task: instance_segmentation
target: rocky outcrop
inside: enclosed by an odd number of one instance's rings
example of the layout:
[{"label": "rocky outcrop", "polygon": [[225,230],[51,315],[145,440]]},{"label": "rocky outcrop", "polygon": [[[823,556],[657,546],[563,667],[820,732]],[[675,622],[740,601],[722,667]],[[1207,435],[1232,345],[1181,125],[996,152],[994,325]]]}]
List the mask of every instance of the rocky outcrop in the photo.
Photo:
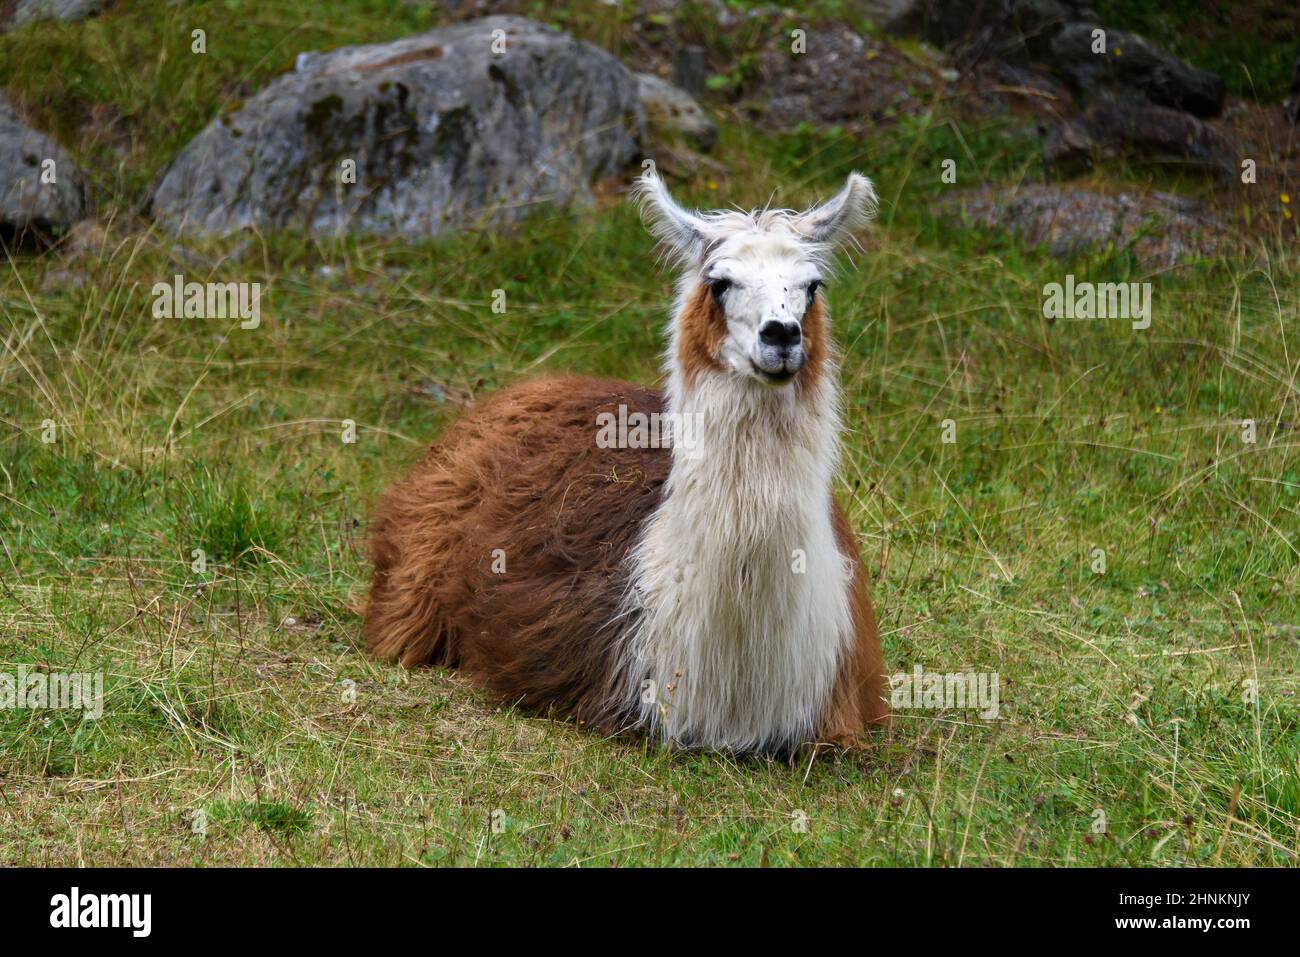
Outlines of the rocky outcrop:
[{"label": "rocky outcrop", "polygon": [[541,204],[562,204],[587,198],[592,180],[616,173],[639,156],[645,120],[636,78],[609,54],[559,31],[516,16],[477,19],[388,43],[300,55],[295,72],[279,78],[238,109],[216,119],[177,156],[155,193],[154,216],[172,232],[226,233],[245,227],[299,228],[318,233],[349,232],[431,236],[467,223],[515,220]]},{"label": "rocky outcrop", "polygon": [[1136,156],[1147,162],[1168,164],[1182,169],[1207,173],[1230,183],[1237,177],[1241,157],[1236,146],[1218,130],[1188,114],[1169,109],[1151,106],[1128,109],[1116,106],[1094,106],[1078,117],[1065,120],[1050,130],[1044,144],[1044,160],[1050,166],[1067,168],[1088,166],[1094,156]]},{"label": "rocky outcrop", "polygon": [[1113,29],[1104,30],[1104,52],[1093,51],[1100,38],[1094,38],[1095,25],[1075,21],[1057,31],[1050,44],[1051,63],[1055,72],[1064,79],[1084,102],[1102,101],[1138,106],[1153,105],[1184,111],[1199,117],[1215,116],[1223,109],[1226,86],[1217,74],[1190,66],[1140,36]]},{"label": "rocky outcrop", "polygon": [[1086,3],[1069,0],[913,0],[897,7],[884,25],[893,32],[919,34],[937,46],[958,48],[962,59],[968,61],[991,58],[1021,64],[1034,60],[1043,61],[1050,55],[1050,44],[1057,31],[1067,24],[1076,21],[1096,22],[1098,16]]},{"label": "rocky outcrop", "polygon": [[1104,25],[1087,4],[1073,0],[917,0],[891,24],[896,29],[917,32],[938,45],[957,48],[958,59],[968,64],[988,57],[1016,64],[1037,64],[1068,83],[1082,102],[1121,102],[1134,105],[1153,105],[1183,110],[1202,117],[1215,115],[1224,107],[1225,87],[1219,75],[1190,66],[1159,46],[1139,36]]},{"label": "rocky outcrop", "polygon": [[1086,165],[1094,154],[1125,155],[1141,161],[1172,162],[1227,178],[1238,161],[1235,149],[1222,134],[1199,121],[1221,114],[1227,94],[1221,76],[1189,65],[1143,37],[1101,24],[1095,11],[1079,0],[915,0],[891,20],[891,29],[919,33],[933,42],[952,48],[957,61],[970,73],[990,62],[1049,73],[1061,81],[1084,112],[1080,117],[1061,109],[1062,118],[1050,124],[1043,151],[1046,164],[1062,169]]},{"label": "rocky outcrop", "polygon": [[941,84],[937,68],[917,63],[893,46],[859,34],[841,23],[821,22],[807,28],[803,49],[795,50],[789,40],[767,45],[758,58],[756,80],[742,105],[748,115],[767,126],[788,131],[804,124],[841,125],[850,130],[861,130],[908,115],[918,114],[927,108],[930,94]]},{"label": "rocky outcrop", "polygon": [[47,20],[55,20],[67,22],[83,19],[97,14],[113,4],[113,0],[18,0],[11,7],[7,4],[0,5],[0,21],[5,20],[4,13],[8,7],[12,12],[5,23],[0,23],[0,27],[17,28],[35,22]]},{"label": "rocky outcrop", "polygon": [[30,234],[58,234],[81,219],[85,212],[84,185],[82,175],[66,152],[49,138],[23,124],[9,103],[0,97],[0,234],[22,238]]},{"label": "rocky outcrop", "polygon": [[717,127],[692,96],[680,88],[657,76],[647,73],[637,73],[636,77],[639,95],[651,132],[683,135],[697,147],[706,151],[711,149],[717,137]]},{"label": "rocky outcrop", "polygon": [[1018,187],[983,188],[957,193],[936,203],[935,214],[944,217],[958,217],[971,226],[1012,233],[1028,245],[1046,245],[1054,255],[1071,255],[1090,248],[1128,248],[1146,268],[1170,268],[1191,258],[1213,255],[1231,234],[1224,224],[1195,201],[1171,194],[1128,192],[1110,194],[1050,184],[1029,184]]}]

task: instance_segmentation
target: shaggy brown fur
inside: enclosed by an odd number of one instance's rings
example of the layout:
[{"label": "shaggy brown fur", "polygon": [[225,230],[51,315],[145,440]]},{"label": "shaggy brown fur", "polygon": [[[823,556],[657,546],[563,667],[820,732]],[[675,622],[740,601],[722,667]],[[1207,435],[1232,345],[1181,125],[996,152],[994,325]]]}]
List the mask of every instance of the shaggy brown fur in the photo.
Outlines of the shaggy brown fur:
[{"label": "shaggy brown fur", "polygon": [[691,295],[679,318],[680,334],[678,343],[677,360],[682,372],[683,383],[688,387],[692,387],[700,374],[710,371],[722,371],[724,367],[718,355],[726,333],[726,320],[723,312],[714,301],[711,289],[702,283]]},{"label": "shaggy brown fur", "polygon": [[801,320],[805,362],[796,379],[794,385],[801,395],[807,395],[813,392],[815,386],[822,376],[829,349],[828,337],[826,331],[825,314],[821,294],[817,292]]},{"label": "shaggy brown fur", "polygon": [[855,735],[868,725],[887,723],[889,713],[884,692],[883,662],[878,627],[869,595],[867,574],[859,553],[852,528],[840,506],[835,502],[833,509],[834,530],[839,548],[852,562],[853,574],[850,586],[855,639],[850,652],[841,663],[840,672],[831,701],[817,733],[818,740],[841,745],[849,744]]},{"label": "shaggy brown fur", "polygon": [[457,667],[503,698],[535,710],[552,710],[613,731],[623,718],[609,700],[613,642],[627,622],[616,620],[629,575],[624,560],[657,503],[672,457],[668,449],[603,449],[595,445],[599,412],[660,412],[660,393],[618,381],[565,377],[537,380],[495,394],[452,426],[408,477],[382,498],[371,543],[375,572],[364,626],[373,653],[408,665],[439,664]]},{"label": "shaggy brown fur", "polygon": [[[619,616],[630,572],[626,559],[659,501],[672,458],[669,449],[606,449],[596,446],[598,413],[663,412],[661,393],[615,380],[562,377],[538,380],[494,394],[453,425],[406,478],[383,496],[373,527],[372,554],[375,572],[365,614],[365,630],[372,653],[411,666],[432,664],[456,667],[503,699],[535,711],[551,711],[608,732],[626,729],[631,719],[616,691],[616,639],[633,624]],[[839,548],[854,561],[853,598],[856,639],[820,728],[822,739],[843,742],[884,715],[879,639],[866,588],[866,578],[848,522],[836,505],[835,518]]]}]

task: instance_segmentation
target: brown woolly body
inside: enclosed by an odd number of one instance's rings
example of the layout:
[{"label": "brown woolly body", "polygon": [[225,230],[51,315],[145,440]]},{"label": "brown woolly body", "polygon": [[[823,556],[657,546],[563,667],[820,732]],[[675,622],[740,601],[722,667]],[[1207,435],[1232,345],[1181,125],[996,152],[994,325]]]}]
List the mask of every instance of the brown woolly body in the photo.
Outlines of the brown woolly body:
[{"label": "brown woolly body", "polygon": [[[662,393],[617,380],[559,377],[532,381],[490,396],[453,425],[408,476],[382,497],[373,526],[374,577],[365,614],[365,633],[372,653],[408,665],[454,666],[510,704],[572,718],[607,733],[630,729],[632,704],[618,674],[618,640],[632,625],[624,603],[631,569],[628,557],[660,500],[672,459],[669,449],[601,448],[596,443],[598,413],[663,413]],[[865,575],[850,526],[837,504],[834,517],[838,545],[854,566],[851,597],[855,635],[818,729],[819,740],[846,743],[866,725],[885,719],[879,640]]]},{"label": "brown woolly body", "polygon": [[606,731],[617,731],[624,717],[612,696],[614,646],[623,624],[618,620],[628,576],[625,560],[645,520],[658,504],[672,455],[668,449],[598,448],[597,414],[660,410],[660,394],[615,380],[561,377],[533,381],[493,394],[452,426],[408,477],[390,490],[379,504],[371,546],[375,572],[364,624],[371,652],[409,666],[433,664],[456,667],[512,704],[573,717]]}]

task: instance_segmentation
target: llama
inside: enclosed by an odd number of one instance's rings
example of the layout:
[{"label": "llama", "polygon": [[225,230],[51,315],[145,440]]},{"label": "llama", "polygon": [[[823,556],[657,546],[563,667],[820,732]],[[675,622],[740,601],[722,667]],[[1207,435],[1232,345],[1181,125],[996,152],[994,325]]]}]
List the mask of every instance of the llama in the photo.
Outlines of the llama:
[{"label": "llama", "polygon": [[[408,476],[385,494],[377,510],[371,544],[374,576],[365,612],[365,633],[372,654],[408,665],[455,667],[508,703],[566,718],[602,733],[637,732],[674,747],[789,756],[806,743],[849,744],[866,726],[887,720],[878,631],[854,535],[831,490],[839,459],[839,374],[821,288],[831,255],[875,210],[870,180],[853,173],[837,196],[804,212],[782,210],[691,212],[678,205],[657,175],[646,174],[636,186],[649,225],[679,269],[678,295],[665,358],[667,386],[663,392],[620,381],[570,376],[543,378],[494,393],[454,423]],[[663,422],[667,441],[654,443],[636,428],[623,442],[596,441],[601,424]]]}]

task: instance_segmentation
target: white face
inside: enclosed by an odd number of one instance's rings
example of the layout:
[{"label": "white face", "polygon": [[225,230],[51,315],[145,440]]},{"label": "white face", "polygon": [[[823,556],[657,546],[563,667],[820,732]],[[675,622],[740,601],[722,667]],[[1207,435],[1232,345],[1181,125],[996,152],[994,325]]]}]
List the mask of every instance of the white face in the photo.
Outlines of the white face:
[{"label": "white face", "polygon": [[821,267],[833,249],[847,240],[854,229],[866,223],[874,212],[876,197],[870,181],[859,174],[850,174],[843,188],[827,202],[800,212],[781,210],[695,212],[682,208],[672,197],[653,170],[642,177],[636,188],[652,230],[661,240],[689,278],[686,293],[697,280],[707,284],[726,321],[726,331],[716,356],[732,373],[773,386],[789,385],[806,363],[805,320],[822,281]]},{"label": "white face", "polygon": [[804,319],[822,282],[822,271],[803,244],[795,237],[769,233],[757,233],[726,238],[715,250],[702,274],[726,320],[726,335],[722,343],[719,359],[736,373],[775,387],[791,383],[806,361]]}]

